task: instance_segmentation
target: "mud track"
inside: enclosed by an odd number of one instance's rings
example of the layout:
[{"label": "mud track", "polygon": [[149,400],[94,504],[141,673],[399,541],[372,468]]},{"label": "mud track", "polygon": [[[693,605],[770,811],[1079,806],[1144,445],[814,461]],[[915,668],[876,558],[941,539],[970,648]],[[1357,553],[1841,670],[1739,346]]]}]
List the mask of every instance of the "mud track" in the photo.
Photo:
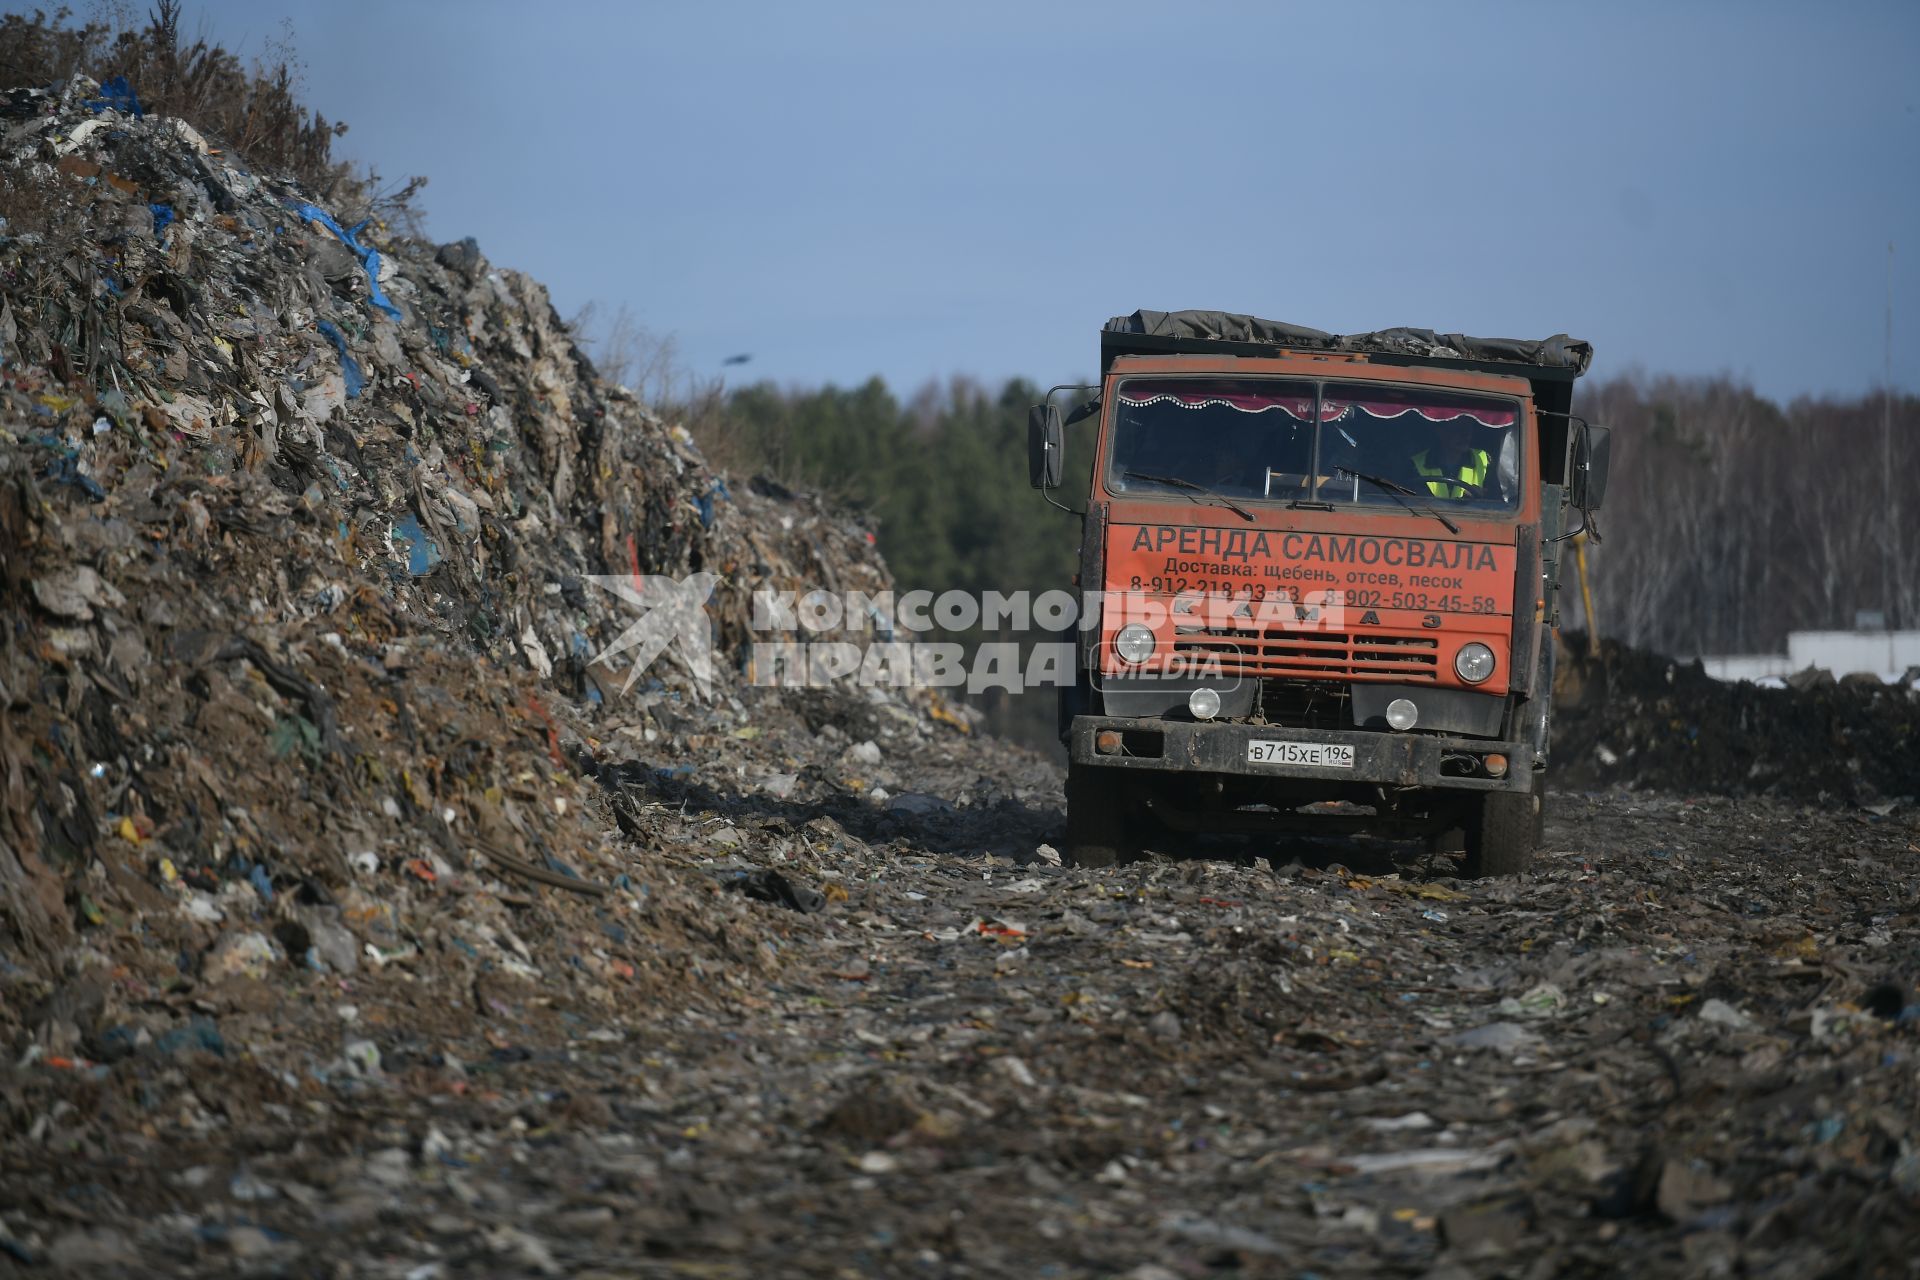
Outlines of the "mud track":
[{"label": "mud track", "polygon": [[[745,850],[823,889],[816,915],[715,892],[717,942],[781,955],[759,986],[720,1006],[544,1016],[525,990],[480,1023],[463,1011],[409,1007],[404,973],[371,976],[352,997],[383,1064],[325,1093],[248,1053],[200,1054],[140,1083],[70,1073],[12,1077],[10,1105],[38,1110],[74,1136],[52,1160],[8,1154],[0,1202],[73,1273],[460,1275],[1914,1275],[1917,833],[1912,823],[1733,799],[1557,795],[1546,850],[1531,878],[1488,884],[1446,878],[1446,867],[1361,844],[1062,871],[1031,853],[1061,820],[1031,759],[1015,759],[1033,783],[974,775],[970,803],[901,813],[759,800],[733,815]],[[642,820],[703,820],[698,798],[663,784],[635,805]],[[271,1017],[291,1040],[339,1002],[311,989]],[[947,769],[948,793],[968,800],[965,769]]]}]

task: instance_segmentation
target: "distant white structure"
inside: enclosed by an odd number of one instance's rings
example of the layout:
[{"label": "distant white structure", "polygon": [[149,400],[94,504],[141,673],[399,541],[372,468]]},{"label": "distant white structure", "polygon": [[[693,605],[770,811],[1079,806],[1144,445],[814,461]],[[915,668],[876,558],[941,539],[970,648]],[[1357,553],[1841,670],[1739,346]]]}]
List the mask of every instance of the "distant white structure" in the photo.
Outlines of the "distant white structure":
[{"label": "distant white structure", "polygon": [[1759,681],[1783,677],[1810,667],[1824,668],[1839,677],[1854,673],[1871,673],[1889,682],[1897,682],[1909,668],[1920,666],[1920,631],[1851,630],[1843,631],[1802,631],[1789,633],[1787,654],[1701,656],[1701,661],[1707,674],[1717,679]]}]

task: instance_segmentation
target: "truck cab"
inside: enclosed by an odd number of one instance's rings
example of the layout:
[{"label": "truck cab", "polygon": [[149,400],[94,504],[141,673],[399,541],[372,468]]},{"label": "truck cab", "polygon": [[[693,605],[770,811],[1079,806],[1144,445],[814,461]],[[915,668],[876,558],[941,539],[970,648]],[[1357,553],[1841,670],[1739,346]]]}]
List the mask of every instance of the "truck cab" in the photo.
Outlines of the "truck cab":
[{"label": "truck cab", "polygon": [[1343,337],[1225,312],[1138,312],[1107,324],[1097,393],[1064,416],[1052,395],[1030,418],[1030,466],[1038,488],[1061,484],[1069,422],[1093,422],[1078,579],[1083,612],[1075,684],[1061,693],[1061,735],[1069,751],[1067,859],[1085,866],[1129,860],[1158,832],[1344,832],[1459,842],[1469,876],[1524,870],[1538,841],[1547,771],[1560,546],[1585,524],[1604,491],[1608,433],[1570,417],[1571,386],[1591,360],[1591,347],[1563,336],[1532,343],[1402,330]]}]

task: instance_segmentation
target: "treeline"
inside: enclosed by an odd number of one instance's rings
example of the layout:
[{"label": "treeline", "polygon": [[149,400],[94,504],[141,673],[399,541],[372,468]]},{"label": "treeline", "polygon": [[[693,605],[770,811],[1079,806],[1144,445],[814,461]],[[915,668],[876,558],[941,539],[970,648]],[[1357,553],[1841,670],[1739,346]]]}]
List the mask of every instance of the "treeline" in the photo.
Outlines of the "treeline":
[{"label": "treeline", "polygon": [[728,453],[751,460],[784,482],[824,491],[865,511],[875,520],[881,545],[901,589],[1004,591],[1065,586],[1078,540],[1078,522],[1042,500],[1026,483],[1026,414],[1040,393],[1028,382],[1013,380],[995,392],[964,379],[922,389],[910,402],[902,403],[877,378],[856,389],[785,392],[763,384],[735,391],[727,399]]},{"label": "treeline", "polygon": [[[714,460],[733,470],[761,470],[788,486],[818,488],[870,517],[899,591],[966,591],[976,599],[988,591],[1037,593],[1069,585],[1079,541],[1079,520],[1047,504],[1027,484],[1027,410],[1040,392],[1019,379],[993,392],[965,377],[926,387],[904,404],[876,378],[854,390],[782,391],[765,384],[735,391],[695,420]],[[1048,741],[1055,718],[1052,694],[1021,698],[989,690],[976,698],[995,733],[1033,743]],[[967,645],[1038,637],[976,627],[964,631],[902,635],[902,639],[951,639]],[[1091,432],[1082,426],[1081,461],[1088,461]]]},{"label": "treeline", "polygon": [[[716,413],[711,405],[695,418],[699,435],[716,462],[733,470],[765,472],[784,484],[818,490],[860,509],[870,518],[900,591],[1039,592],[1067,586],[1074,569],[1080,522],[1045,502],[1026,483],[1026,413],[1041,393],[1027,381],[1010,381],[995,392],[965,378],[926,387],[904,404],[878,378],[852,390],[785,391],[763,384],[730,392]],[[993,729],[1003,735],[1041,742],[1050,734],[1054,715],[1052,694],[1016,698],[991,691],[980,698]],[[977,627],[961,634],[918,637],[964,642],[1035,637],[990,634]],[[1090,455],[1090,424],[1080,426],[1076,441],[1082,463]]]},{"label": "treeline", "polygon": [[1878,611],[1894,627],[1920,627],[1920,399],[1911,396],[1799,399],[1783,408],[1731,380],[1621,377],[1594,384],[1578,401],[1579,413],[1615,428],[1612,483],[1598,526],[1605,540],[1591,551],[1599,632],[1672,655],[1781,652],[1791,630],[1851,628],[1859,612]]},{"label": "treeline", "polygon": [[[1788,630],[1852,626],[1857,610],[1886,610],[1896,625],[1920,624],[1920,404],[1914,397],[1801,400],[1783,408],[1730,380],[1619,377],[1584,388],[1578,412],[1615,427],[1613,481],[1598,525],[1604,541],[1589,547],[1598,625],[1604,634],[1673,654],[1780,651]],[[1078,523],[1027,488],[1024,419],[1039,390],[1023,380],[993,390],[964,379],[928,386],[904,403],[877,379],[855,389],[784,390],[765,384],[734,390],[697,415],[703,440],[722,464],[827,492],[867,512],[901,589],[1039,591],[1066,585],[1077,566]],[[1043,739],[1051,726],[1052,698],[992,701],[988,713],[1000,730]],[[1070,460],[1084,465],[1091,445],[1091,423],[1069,431]],[[1564,622],[1584,627],[1577,591],[1568,591]],[[1079,479],[1061,496],[1075,506],[1084,496],[1084,470]],[[1883,412],[1891,412],[1891,469],[1884,449]]]}]

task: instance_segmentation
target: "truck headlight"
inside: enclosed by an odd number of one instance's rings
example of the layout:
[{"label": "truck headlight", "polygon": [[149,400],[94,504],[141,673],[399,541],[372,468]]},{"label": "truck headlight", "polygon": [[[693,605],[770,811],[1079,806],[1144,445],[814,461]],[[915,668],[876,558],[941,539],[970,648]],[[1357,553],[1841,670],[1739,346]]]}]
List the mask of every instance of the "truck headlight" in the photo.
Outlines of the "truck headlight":
[{"label": "truck headlight", "polygon": [[1198,720],[1210,720],[1219,713],[1222,703],[1219,695],[1214,689],[1202,687],[1193,691],[1188,697],[1188,710]]},{"label": "truck headlight", "polygon": [[1454,664],[1456,672],[1462,680],[1475,684],[1482,683],[1492,675],[1496,664],[1495,656],[1490,648],[1482,643],[1472,642],[1463,646],[1456,655]]},{"label": "truck headlight", "polygon": [[1130,665],[1137,665],[1146,661],[1153,653],[1155,646],[1155,638],[1151,629],[1141,623],[1132,623],[1123,627],[1117,632],[1113,643],[1115,651],[1122,661]]}]

